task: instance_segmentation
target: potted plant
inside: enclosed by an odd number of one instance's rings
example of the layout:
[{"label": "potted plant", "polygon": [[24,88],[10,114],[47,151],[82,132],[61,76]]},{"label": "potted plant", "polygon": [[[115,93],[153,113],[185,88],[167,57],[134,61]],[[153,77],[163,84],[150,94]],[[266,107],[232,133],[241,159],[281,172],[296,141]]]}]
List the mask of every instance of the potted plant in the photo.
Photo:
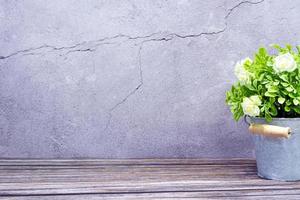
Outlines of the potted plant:
[{"label": "potted plant", "polygon": [[249,130],[256,134],[254,135],[256,160],[257,162],[258,175],[262,178],[290,181],[300,180],[300,45],[294,49],[290,44],[283,47],[275,44],[271,46],[275,48],[277,53],[270,55],[265,48],[260,48],[253,59],[247,58],[238,62],[235,67],[235,74],[238,80],[226,94],[226,102],[230,107],[232,113],[235,120],[239,120],[243,115],[250,126]]}]

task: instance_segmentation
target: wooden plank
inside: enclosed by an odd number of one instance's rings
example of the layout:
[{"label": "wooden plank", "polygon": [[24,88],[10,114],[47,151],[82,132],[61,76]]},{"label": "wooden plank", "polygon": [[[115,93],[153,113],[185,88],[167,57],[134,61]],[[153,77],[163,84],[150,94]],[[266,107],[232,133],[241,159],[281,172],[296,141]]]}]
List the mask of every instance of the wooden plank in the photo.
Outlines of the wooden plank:
[{"label": "wooden plank", "polygon": [[124,159],[120,160],[102,159],[82,159],[78,160],[70,159],[0,159],[0,166],[87,166],[116,165],[120,165],[124,166],[129,165],[140,165],[144,166],[149,165],[196,165],[243,165],[255,164],[255,161],[252,159]]},{"label": "wooden plank", "polygon": [[60,183],[56,184],[42,183],[6,184],[2,184],[0,195],[12,196],[15,195],[50,195],[57,194],[55,195],[70,194],[104,194],[127,193],[151,193],[174,192],[205,192],[209,191],[214,192],[233,191],[256,190],[287,190],[291,189],[296,191],[300,191],[300,186],[292,184],[283,184],[279,183],[273,184],[272,183],[266,184],[258,183],[254,181],[246,183],[243,183],[246,181],[235,181],[231,182],[225,181],[208,181],[204,182],[198,181],[170,181],[146,183],[139,181],[132,183],[134,182],[108,184],[104,184],[95,182],[71,183]]},{"label": "wooden plank", "polygon": [[42,195],[34,196],[24,196],[4,197],[0,197],[0,200],[4,199],[9,200],[54,200],[52,199],[59,200],[71,199],[82,200],[125,200],[136,200],[147,199],[151,200],[172,199],[211,199],[226,199],[230,200],[235,199],[253,199],[262,200],[263,198],[270,199],[283,199],[288,200],[295,199],[299,200],[299,191],[291,190],[275,190],[277,191],[269,190],[245,190],[241,191],[225,191],[215,192],[207,191],[199,192],[176,192],[154,193],[132,193],[110,194],[106,194],[70,195],[50,195],[40,196]]},{"label": "wooden plank", "polygon": [[195,199],[204,198],[241,198],[246,197],[250,199],[266,197],[270,199],[287,196],[291,199],[300,195],[300,182],[285,182],[265,180],[258,178],[256,174],[255,160],[244,160],[240,159],[224,160],[212,160],[190,159],[184,160],[170,159],[118,160],[15,160],[5,159],[0,161],[0,200],[4,198],[9,199],[62,199],[66,198],[75,199],[171,199],[193,198]]}]

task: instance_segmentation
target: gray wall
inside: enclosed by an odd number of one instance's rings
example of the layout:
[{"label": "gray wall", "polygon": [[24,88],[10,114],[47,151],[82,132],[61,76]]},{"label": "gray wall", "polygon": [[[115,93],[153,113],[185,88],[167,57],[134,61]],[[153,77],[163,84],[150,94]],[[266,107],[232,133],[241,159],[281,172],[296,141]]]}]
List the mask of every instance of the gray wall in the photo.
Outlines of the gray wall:
[{"label": "gray wall", "polygon": [[0,0],[0,157],[89,157],[112,158],[171,157],[253,157],[253,143],[244,124],[234,122],[224,100],[225,92],[234,81],[233,66],[237,60],[252,54],[259,46],[274,43],[283,44],[287,42],[295,44],[299,41],[300,25],[300,1],[292,0],[239,1],[235,0],[215,0],[211,1],[189,0],[166,1],[162,0],[101,0]]}]

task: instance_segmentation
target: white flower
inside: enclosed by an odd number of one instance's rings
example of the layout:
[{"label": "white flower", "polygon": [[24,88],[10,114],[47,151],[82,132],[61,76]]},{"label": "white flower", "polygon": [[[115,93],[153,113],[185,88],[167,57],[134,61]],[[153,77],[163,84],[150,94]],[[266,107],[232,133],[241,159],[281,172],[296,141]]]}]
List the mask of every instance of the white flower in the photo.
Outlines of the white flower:
[{"label": "white flower", "polygon": [[290,54],[290,53],[287,53],[280,55],[274,58],[274,62],[273,67],[276,73],[284,72],[285,71],[290,72],[294,71],[297,67],[297,65],[294,59],[293,55]]},{"label": "white flower", "polygon": [[241,83],[242,84],[246,84],[250,82],[251,78],[251,73],[246,70],[244,66],[246,63],[251,64],[252,62],[252,60],[248,57],[243,60],[240,60],[242,61],[236,63],[234,72],[236,76]]},{"label": "white flower", "polygon": [[244,98],[242,104],[241,103],[243,111],[245,115],[254,116],[252,117],[256,116],[259,116],[260,112],[259,106],[260,106],[262,102],[261,101],[259,97],[260,96],[255,95],[248,98],[249,97],[246,97]]}]

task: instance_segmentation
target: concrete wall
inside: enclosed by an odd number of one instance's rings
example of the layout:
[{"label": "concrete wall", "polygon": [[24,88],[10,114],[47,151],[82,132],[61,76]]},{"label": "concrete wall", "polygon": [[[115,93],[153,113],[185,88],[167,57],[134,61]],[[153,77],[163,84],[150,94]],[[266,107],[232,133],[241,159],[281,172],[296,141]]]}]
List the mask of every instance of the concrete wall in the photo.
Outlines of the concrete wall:
[{"label": "concrete wall", "polygon": [[236,61],[252,54],[261,45],[267,45],[271,43],[287,43],[298,44],[300,29],[300,1],[290,0],[267,0],[255,1],[219,0],[206,1],[202,0],[142,0],[20,0],[0,0],[0,157],[88,157],[111,158],[172,157],[253,157],[253,143],[243,122],[235,123],[228,108],[224,102],[225,92],[234,81],[233,68]]}]

